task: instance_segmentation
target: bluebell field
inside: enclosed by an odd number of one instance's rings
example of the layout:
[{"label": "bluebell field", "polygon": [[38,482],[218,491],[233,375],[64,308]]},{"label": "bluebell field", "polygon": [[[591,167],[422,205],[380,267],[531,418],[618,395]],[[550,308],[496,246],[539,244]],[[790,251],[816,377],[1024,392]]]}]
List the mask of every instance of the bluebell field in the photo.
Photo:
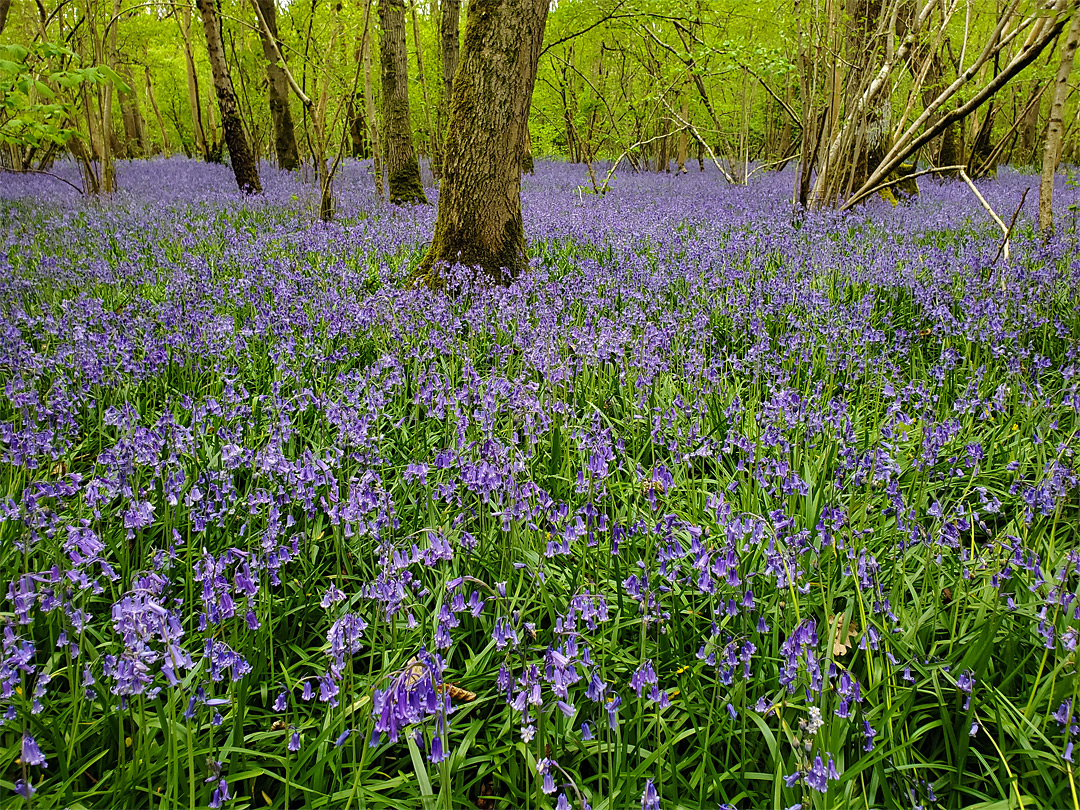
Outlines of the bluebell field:
[{"label": "bluebell field", "polygon": [[[1059,176],[1056,237],[1044,242],[1032,230],[1033,205],[1019,215],[1006,261],[999,232],[962,182],[923,180],[921,198],[894,207],[875,199],[852,213],[791,214],[792,173],[757,174],[745,188],[725,185],[713,171],[679,176],[619,172],[607,196],[588,195],[580,167],[541,163],[522,196],[533,267],[513,287],[446,296],[407,283],[433,228],[435,207],[397,209],[375,200],[366,165],[348,163],[337,183],[338,220],[323,226],[311,182],[263,168],[264,195],[236,194],[228,168],[175,159],[119,166],[120,193],[91,200],[46,177],[0,177],[0,624],[0,807],[691,808],[1079,808],[1074,776],[1080,572],[1077,454],[1080,402],[1080,252],[1075,227],[1080,190]],[[1004,169],[980,190],[1006,219],[1037,179]]]}]

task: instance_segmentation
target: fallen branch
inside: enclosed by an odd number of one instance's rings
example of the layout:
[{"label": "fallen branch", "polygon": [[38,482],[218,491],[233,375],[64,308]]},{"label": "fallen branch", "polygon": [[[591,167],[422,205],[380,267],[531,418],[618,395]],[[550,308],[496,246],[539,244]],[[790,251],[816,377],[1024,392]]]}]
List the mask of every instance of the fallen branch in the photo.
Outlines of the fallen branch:
[{"label": "fallen branch", "polygon": [[28,169],[18,170],[0,166],[0,171],[15,174],[36,174],[48,176],[60,181],[74,189],[81,195],[85,195],[85,191],[64,178],[56,174],[46,170]]},{"label": "fallen branch", "polygon": [[[1009,237],[1016,223],[1018,216],[1024,205],[1027,195],[1030,190],[1030,186],[1024,190],[1019,204],[1011,220],[1003,241],[990,266],[996,263],[997,259],[1005,252],[1006,261],[1008,261],[1007,246]],[[1004,279],[1002,276],[1002,287],[1004,290]]]},{"label": "fallen branch", "polygon": [[880,190],[923,175],[940,172],[958,170],[962,170],[966,167],[960,165],[952,166],[934,167],[907,174],[889,181],[881,183],[852,197],[844,206],[846,208]]},{"label": "fallen branch", "polygon": [[[968,176],[965,169],[960,169],[959,174],[966,183],[983,207],[1002,231],[1004,236],[1002,245],[999,251],[998,255],[1003,255],[1006,262],[1010,260],[1009,238],[1012,225],[1006,226],[1004,222],[992,208]],[[1004,274],[1001,274],[1001,284],[1003,291],[1005,286]],[[1020,208],[1018,208],[1013,218],[1013,225],[1018,216]],[[1026,189],[1021,201],[1022,206],[1027,193]],[[997,255],[992,265],[996,261]]]}]

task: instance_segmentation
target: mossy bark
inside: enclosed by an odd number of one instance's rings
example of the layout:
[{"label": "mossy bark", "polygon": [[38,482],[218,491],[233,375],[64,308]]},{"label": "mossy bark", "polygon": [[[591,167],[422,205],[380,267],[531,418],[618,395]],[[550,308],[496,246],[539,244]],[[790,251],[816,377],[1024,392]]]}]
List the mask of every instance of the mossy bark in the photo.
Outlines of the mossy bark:
[{"label": "mossy bark", "polygon": [[461,265],[480,270],[493,283],[508,284],[528,265],[520,200],[521,167],[527,136],[527,120],[550,0],[470,0],[460,63],[454,78],[451,109],[444,154],[444,174],[433,241],[416,274],[418,280],[436,288],[452,283],[445,272],[448,265]]},{"label": "mossy bark", "polygon": [[[283,68],[278,62],[276,50],[280,51],[281,47],[276,20],[276,0],[257,0],[258,8],[269,31],[269,37],[261,24],[257,25],[265,59],[267,59],[268,99],[274,133],[274,143],[279,169],[296,170],[300,164],[293,122],[289,105],[289,85]],[[277,42],[277,50],[274,42],[270,37]]]},{"label": "mossy bark", "polygon": [[236,181],[239,189],[247,193],[259,193],[261,189],[256,163],[244,133],[238,105],[225,57],[216,0],[197,0],[197,7],[202,17],[207,43],[207,49],[225,136]]},{"label": "mossy bark", "polygon": [[419,168],[413,147],[408,92],[408,72],[405,23],[405,5],[403,0],[379,0],[378,13],[382,34],[380,60],[386,165],[389,182],[389,201],[398,204],[427,202],[420,179]]}]

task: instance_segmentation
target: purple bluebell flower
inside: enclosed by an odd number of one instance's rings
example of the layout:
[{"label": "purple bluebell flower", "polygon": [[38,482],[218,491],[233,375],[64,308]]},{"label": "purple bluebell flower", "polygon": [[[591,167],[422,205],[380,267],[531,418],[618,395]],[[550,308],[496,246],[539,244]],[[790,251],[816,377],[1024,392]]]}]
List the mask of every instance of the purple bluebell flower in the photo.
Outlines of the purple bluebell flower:
[{"label": "purple bluebell flower", "polygon": [[660,810],[660,798],[653,782],[654,781],[647,778],[641,799],[641,806],[642,810]]}]

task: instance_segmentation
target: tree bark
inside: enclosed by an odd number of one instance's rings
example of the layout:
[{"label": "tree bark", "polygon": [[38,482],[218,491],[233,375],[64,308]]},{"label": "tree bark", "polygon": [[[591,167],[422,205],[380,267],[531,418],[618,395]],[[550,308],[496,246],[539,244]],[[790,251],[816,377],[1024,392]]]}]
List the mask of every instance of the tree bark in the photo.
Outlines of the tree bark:
[{"label": "tree bark", "polygon": [[488,281],[509,285],[528,264],[520,199],[521,161],[527,136],[528,116],[550,0],[470,0],[463,51],[455,79],[444,157],[444,176],[432,243],[417,272],[430,286],[445,286],[448,282],[444,273],[447,265],[457,264],[481,269]]},{"label": "tree bark", "polygon": [[238,187],[246,193],[259,193],[261,189],[256,163],[244,133],[238,105],[225,56],[221,33],[221,28],[216,6],[216,0],[197,0],[197,6],[202,17],[208,52],[226,143],[228,147],[233,171]]},{"label": "tree bark", "polygon": [[1020,129],[1021,153],[1019,161],[1025,164],[1034,162],[1037,152],[1038,130],[1041,105],[1038,100],[1042,93],[1042,83],[1037,79],[1033,81],[1031,93],[1028,100]]},{"label": "tree bark", "polygon": [[150,71],[149,67],[145,67],[145,74],[147,95],[155,116],[162,139],[162,147],[165,154],[168,155],[170,151],[170,145],[165,125],[152,88]]},{"label": "tree bark", "polygon": [[278,58],[281,48],[276,19],[276,0],[257,0],[258,11],[266,25],[257,20],[264,56],[267,61],[268,99],[274,133],[274,145],[279,168],[291,171],[299,168],[300,163],[294,128],[289,105],[289,88],[287,79]]},{"label": "tree bark", "polygon": [[[678,138],[676,158],[677,162],[677,174],[685,174],[686,170],[685,165],[688,157],[689,139],[689,132],[687,128],[683,127],[680,132]],[[688,100],[684,95],[682,103],[682,116],[684,120],[689,120],[689,104]]]},{"label": "tree bark", "polygon": [[125,156],[129,158],[141,157],[148,154],[145,133],[145,124],[138,103],[138,97],[130,71],[125,71],[121,74],[129,88],[128,92],[118,93],[125,132]]},{"label": "tree bark", "polygon": [[5,27],[8,14],[10,8],[11,0],[0,0],[0,34],[2,34]]},{"label": "tree bark", "polygon": [[[379,134],[375,111],[375,105],[371,75],[371,34],[370,27],[365,23],[362,47],[363,57],[365,113],[369,130],[369,140],[373,161],[373,172],[375,179],[377,197],[383,200],[384,193]],[[369,18],[372,0],[367,0],[365,7],[365,21]]]},{"label": "tree bark", "polygon": [[526,174],[535,175],[535,168],[531,142],[531,133],[526,123],[525,138],[522,157],[522,173]]},{"label": "tree bark", "polygon": [[190,34],[190,6],[181,4],[177,20],[184,43],[185,55],[185,66],[188,90],[188,97],[191,113],[193,134],[195,149],[202,154],[204,160],[209,161],[209,152],[205,129],[202,122],[201,102]]},{"label": "tree bark", "polygon": [[1063,118],[1065,102],[1068,95],[1068,79],[1073,67],[1076,52],[1080,38],[1080,12],[1075,13],[1066,37],[1059,68],[1056,78],[1043,158],[1039,204],[1039,231],[1047,236],[1053,234],[1053,191],[1055,174],[1061,155],[1064,129]]},{"label": "tree bark", "polygon": [[421,181],[418,164],[413,147],[408,92],[408,65],[407,61],[404,0],[378,0],[378,12],[382,35],[380,46],[380,61],[382,92],[382,104],[386,162],[390,203],[427,203]]},{"label": "tree bark", "polygon": [[425,135],[428,140],[428,149],[431,166],[434,177],[438,179],[441,167],[441,145],[440,140],[432,124],[431,110],[422,53],[422,47],[415,1],[410,5],[410,11],[418,70],[418,76],[421,86],[426,129]]},{"label": "tree bark", "polygon": [[[449,113],[452,96],[453,79],[456,72],[459,60],[460,39],[459,32],[461,5],[460,0],[441,0],[440,39],[441,64],[443,83],[443,94],[441,106],[441,124],[444,129],[449,118]],[[440,141],[446,140],[444,131],[440,129]]]}]

